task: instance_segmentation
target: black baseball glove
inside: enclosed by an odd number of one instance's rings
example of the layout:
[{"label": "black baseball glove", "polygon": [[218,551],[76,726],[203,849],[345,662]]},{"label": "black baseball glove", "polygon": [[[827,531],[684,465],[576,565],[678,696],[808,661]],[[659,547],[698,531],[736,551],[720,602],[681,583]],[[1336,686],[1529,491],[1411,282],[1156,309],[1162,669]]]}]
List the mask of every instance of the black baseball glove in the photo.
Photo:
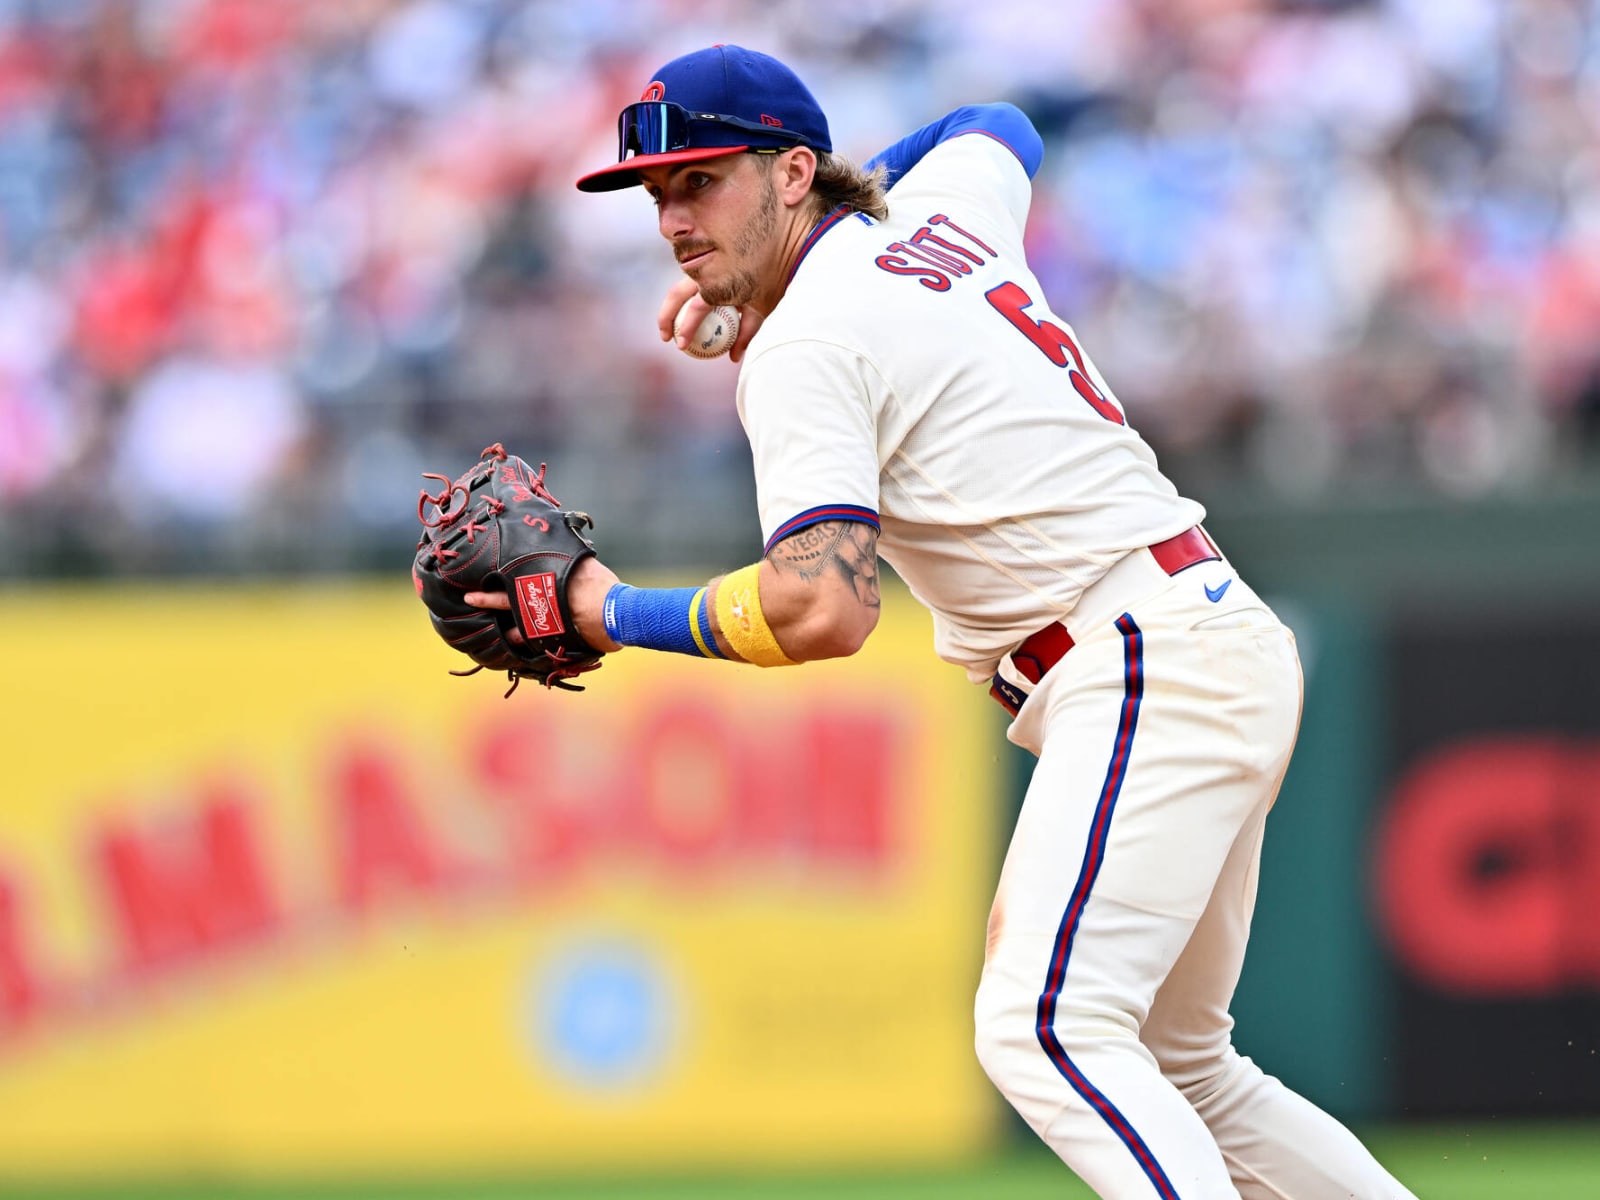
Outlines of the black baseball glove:
[{"label": "black baseball glove", "polygon": [[[452,674],[469,675],[485,668],[506,672],[512,683],[508,697],[523,678],[534,678],[545,686],[581,691],[570,679],[600,666],[602,656],[579,635],[568,603],[567,584],[575,566],[596,551],[583,532],[594,524],[586,513],[563,510],[544,484],[546,463],[535,473],[523,459],[508,454],[498,442],[484,451],[477,463],[454,481],[443,475],[424,474],[444,486],[436,496],[423,489],[417,507],[423,530],[412,568],[415,588],[430,612],[434,628],[447,644],[469,656],[478,665]],[[510,610],[476,608],[465,603],[466,592],[504,590],[510,598]],[[516,628],[524,640],[518,644],[507,637]]]}]

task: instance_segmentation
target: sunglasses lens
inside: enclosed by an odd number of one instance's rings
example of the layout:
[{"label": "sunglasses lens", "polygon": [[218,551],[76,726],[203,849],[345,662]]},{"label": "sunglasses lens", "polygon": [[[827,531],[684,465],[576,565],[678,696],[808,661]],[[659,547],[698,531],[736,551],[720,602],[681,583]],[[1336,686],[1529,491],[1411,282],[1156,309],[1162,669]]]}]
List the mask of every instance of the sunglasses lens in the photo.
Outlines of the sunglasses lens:
[{"label": "sunglasses lens", "polygon": [[689,116],[680,105],[661,102],[639,102],[624,108],[619,119],[619,162],[633,155],[647,155],[667,153],[689,147]]}]

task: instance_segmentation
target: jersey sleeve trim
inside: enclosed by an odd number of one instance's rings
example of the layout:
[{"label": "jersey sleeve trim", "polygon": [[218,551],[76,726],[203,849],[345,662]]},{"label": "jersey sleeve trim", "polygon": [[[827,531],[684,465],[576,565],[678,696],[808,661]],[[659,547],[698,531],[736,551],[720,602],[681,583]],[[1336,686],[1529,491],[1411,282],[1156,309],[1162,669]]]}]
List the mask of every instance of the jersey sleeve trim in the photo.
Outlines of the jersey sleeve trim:
[{"label": "jersey sleeve trim", "polygon": [[767,541],[763,551],[763,556],[770,552],[777,543],[805,528],[824,521],[840,520],[870,525],[875,531],[880,529],[879,517],[875,510],[862,506],[841,504],[820,506],[803,511],[781,524]]}]

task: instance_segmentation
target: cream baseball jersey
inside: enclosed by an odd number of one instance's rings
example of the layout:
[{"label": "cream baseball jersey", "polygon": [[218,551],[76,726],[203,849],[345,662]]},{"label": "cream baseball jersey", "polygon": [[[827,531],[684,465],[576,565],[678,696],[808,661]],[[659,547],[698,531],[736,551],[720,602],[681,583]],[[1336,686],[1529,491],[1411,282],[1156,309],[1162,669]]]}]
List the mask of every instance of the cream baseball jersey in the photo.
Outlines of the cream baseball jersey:
[{"label": "cream baseball jersey", "polygon": [[1082,591],[1127,552],[1174,536],[1203,520],[1203,507],[1177,493],[1071,330],[1051,310],[1024,257],[1024,229],[1031,197],[1030,167],[1001,135],[1038,137],[1014,108],[985,105],[921,153],[890,187],[888,221],[840,210],[819,225],[803,248],[785,295],[748,347],[738,385],[738,409],[753,450],[760,518],[767,547],[809,524],[841,517],[879,525],[879,552],[934,615],[936,652],[978,681],[988,681],[1001,657],[1046,623],[1069,614]]}]

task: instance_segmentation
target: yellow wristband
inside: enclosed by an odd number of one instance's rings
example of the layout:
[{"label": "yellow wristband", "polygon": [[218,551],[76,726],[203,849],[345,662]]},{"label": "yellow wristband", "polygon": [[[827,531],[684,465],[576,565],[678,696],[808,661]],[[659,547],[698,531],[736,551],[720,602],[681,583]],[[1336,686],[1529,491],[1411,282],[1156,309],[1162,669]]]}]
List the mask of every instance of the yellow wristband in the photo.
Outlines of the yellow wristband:
[{"label": "yellow wristband", "polygon": [[729,644],[744,660],[758,666],[797,665],[784,654],[765,619],[760,602],[758,579],[760,563],[741,568],[725,576],[716,587],[716,615],[718,626]]}]

